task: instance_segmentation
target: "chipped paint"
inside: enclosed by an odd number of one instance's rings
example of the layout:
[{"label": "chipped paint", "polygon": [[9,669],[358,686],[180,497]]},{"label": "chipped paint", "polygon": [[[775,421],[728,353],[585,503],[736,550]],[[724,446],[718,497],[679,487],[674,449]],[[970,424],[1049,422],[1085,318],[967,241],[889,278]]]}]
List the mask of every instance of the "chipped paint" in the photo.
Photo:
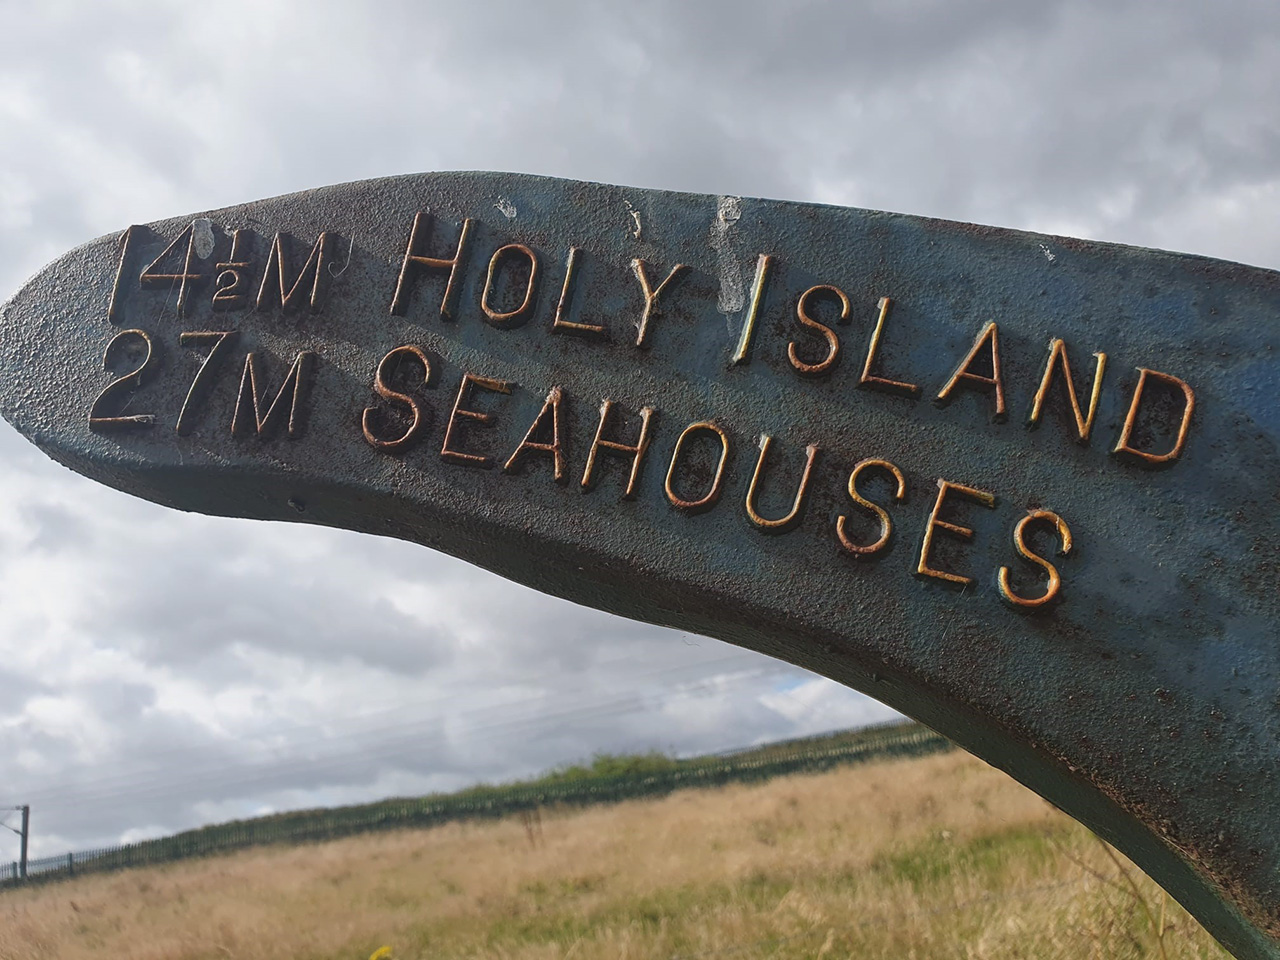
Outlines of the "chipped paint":
[{"label": "chipped paint", "polygon": [[208,218],[197,218],[192,223],[193,230],[192,237],[193,250],[197,258],[205,261],[212,255],[215,245],[215,240],[212,221]]},{"label": "chipped paint", "polygon": [[738,197],[720,196],[717,201],[716,214],[710,225],[709,242],[716,255],[719,284],[717,308],[720,313],[731,318],[742,310],[746,303],[746,294],[742,268],[730,237],[732,229],[741,218],[741,201]]},{"label": "chipped paint", "polygon": [[633,228],[631,232],[633,239],[640,240],[642,236],[643,227],[639,211],[633,207],[629,200],[623,200],[633,221]]}]

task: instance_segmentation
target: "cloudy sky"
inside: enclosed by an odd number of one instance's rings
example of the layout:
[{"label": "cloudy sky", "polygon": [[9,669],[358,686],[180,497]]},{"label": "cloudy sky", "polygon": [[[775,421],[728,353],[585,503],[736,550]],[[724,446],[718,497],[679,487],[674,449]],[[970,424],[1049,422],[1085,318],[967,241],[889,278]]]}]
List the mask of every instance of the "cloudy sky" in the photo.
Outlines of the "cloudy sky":
[{"label": "cloudy sky", "polygon": [[[0,43],[0,298],[69,247],[128,225],[349,180],[428,170],[499,169],[665,189],[838,203],[1201,253],[1267,266],[1280,265],[1280,12],[1274,2],[862,0],[858,2],[436,3],[84,3],[5,4]],[[886,708],[829,682],[716,641],[650,628],[558,602],[417,546],[323,529],[187,516],[137,501],[69,474],[0,425],[0,806],[31,803],[36,857],[268,810],[371,799],[520,776],[603,750],[707,751],[885,719]],[[0,831],[0,863],[17,857],[17,837]]]}]

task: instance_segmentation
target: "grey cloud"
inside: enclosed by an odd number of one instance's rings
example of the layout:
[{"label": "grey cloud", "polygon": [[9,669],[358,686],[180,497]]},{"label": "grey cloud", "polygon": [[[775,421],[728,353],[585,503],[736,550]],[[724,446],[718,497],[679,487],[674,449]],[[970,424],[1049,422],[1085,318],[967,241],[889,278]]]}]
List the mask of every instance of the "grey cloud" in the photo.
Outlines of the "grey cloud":
[{"label": "grey cloud", "polygon": [[[391,608],[383,598],[366,590],[367,579],[348,575],[351,568],[331,553],[304,560],[273,558],[261,568],[209,563],[209,557],[243,548],[238,540],[212,545],[204,538],[182,547],[163,564],[153,566],[143,590],[131,589],[128,570],[103,570],[103,598],[82,626],[100,630],[108,639],[156,664],[193,666],[214,659],[232,645],[252,645],[278,653],[333,660],[355,659],[385,669],[415,675],[442,663],[453,640],[447,628],[428,628]],[[264,531],[247,538],[263,543],[273,531]]]},{"label": "grey cloud", "polygon": [[88,532],[73,513],[61,505],[53,503],[34,503],[27,508],[27,515],[35,528],[35,532],[28,545],[29,550],[55,553],[63,550],[83,548],[89,545]]},{"label": "grey cloud", "polygon": [[[0,665],[0,716],[20,705],[29,697],[48,693],[50,688],[28,673],[10,669]],[[0,803],[5,798],[0,795]]]}]

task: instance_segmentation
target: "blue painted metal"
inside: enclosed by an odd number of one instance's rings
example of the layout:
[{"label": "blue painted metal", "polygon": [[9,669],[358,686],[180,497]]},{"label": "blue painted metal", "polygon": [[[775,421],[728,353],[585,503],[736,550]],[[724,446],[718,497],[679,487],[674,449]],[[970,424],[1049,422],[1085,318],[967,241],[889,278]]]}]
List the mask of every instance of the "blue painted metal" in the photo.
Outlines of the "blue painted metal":
[{"label": "blue painted metal", "polygon": [[[120,235],[101,238],[49,265],[2,309],[0,409],[18,429],[70,468],[156,502],[202,512],[333,525],[419,541],[553,594],[643,620],[713,635],[816,670],[915,716],[1024,782],[1125,850],[1240,957],[1280,957],[1280,689],[1277,651],[1280,557],[1277,273],[1202,258],[853,209],[676,194],[512,175],[429,174],[333,187],[205,214],[141,284],[142,271],[194,222],[190,216],[131,230],[122,261]],[[1188,383],[1196,401],[1181,456],[1159,465],[1116,454],[1141,367]],[[676,508],[663,488],[669,460],[684,427],[712,421],[730,443],[722,496],[701,513]],[[1082,406],[1087,406],[1095,350],[1109,355],[1091,439],[1080,444],[1059,373],[1038,430],[1025,424],[1054,338],[1065,340]],[[483,312],[487,264],[497,248],[525,243],[539,261],[528,314],[496,322]],[[1001,600],[995,577],[1007,565],[1014,594],[1034,598],[1047,588],[1043,571],[1014,552],[1013,529],[1029,510],[1054,510],[1070,528],[1074,548],[1063,557],[1052,525],[1032,524],[1029,547],[1061,571],[1060,602],[1030,613]],[[259,433],[243,396],[239,437],[231,429],[249,350],[256,352],[262,417],[299,351],[312,353],[292,440],[283,417]],[[1176,382],[1151,375],[1128,444],[1151,455],[1173,449],[1186,402]],[[894,502],[887,472],[868,470],[858,488],[894,518],[891,548],[867,561],[840,545],[838,518],[855,545],[876,540],[876,519],[847,495],[849,471],[864,458],[887,459],[902,471],[906,497]],[[614,401],[606,435],[635,439],[644,405],[657,409],[634,497],[622,499],[629,464],[614,450],[599,454],[592,490],[580,484],[605,397]],[[996,321],[1007,416],[996,418],[993,386],[963,378],[943,405],[934,402],[988,322]],[[449,271],[411,263],[397,314],[390,311],[416,212],[433,215],[416,255],[450,258],[465,219],[474,219],[453,292],[452,319],[439,314]],[[994,494],[993,507],[952,492],[938,519],[975,531],[970,541],[936,528],[929,566],[973,578],[963,589],[917,572],[939,478]],[[376,449],[361,432],[366,407],[373,439],[395,439],[409,427],[408,405],[374,393],[378,362],[400,344],[419,347],[433,370],[423,387],[419,361],[403,351],[388,362],[389,385],[421,402],[420,438],[398,449]],[[786,515],[811,444],[820,447],[798,521],[782,532],[753,524],[745,506],[762,433],[773,437],[756,504],[765,519]],[[554,482],[552,454],[535,448],[503,471],[554,387],[560,387],[565,483]],[[306,276],[286,312],[266,255],[279,230],[290,284],[320,232],[329,230],[315,313]],[[102,418],[148,416],[155,422],[88,424],[90,406],[111,380],[102,356],[119,375],[141,343],[135,327],[150,335],[156,356],[139,390],[131,379],[100,402]],[[676,496],[693,501],[712,483],[714,435],[695,431],[672,481]],[[461,406],[494,418],[460,417],[451,448],[492,458],[489,470],[440,456],[462,374],[510,382],[510,394],[474,385]],[[815,285],[836,285],[850,302],[842,324],[838,294],[814,294],[813,313],[839,339],[840,355],[822,376],[801,376],[792,360],[816,366],[829,354],[827,335],[796,320],[799,293]],[[892,298],[872,374],[918,385],[918,395],[858,386],[882,297]],[[489,305],[499,315],[520,305],[522,251],[498,259]],[[648,319],[645,348],[634,345],[646,302],[631,261],[643,258],[652,287],[683,263]],[[238,332],[196,390],[180,435],[177,418],[216,331]],[[735,363],[761,253],[770,256],[748,351]],[[601,334],[552,328],[561,301],[560,322],[603,326]],[[214,311],[214,292],[242,289],[248,295]],[[570,247],[579,247],[568,295],[561,298]],[[550,415],[531,439],[549,443]]]}]

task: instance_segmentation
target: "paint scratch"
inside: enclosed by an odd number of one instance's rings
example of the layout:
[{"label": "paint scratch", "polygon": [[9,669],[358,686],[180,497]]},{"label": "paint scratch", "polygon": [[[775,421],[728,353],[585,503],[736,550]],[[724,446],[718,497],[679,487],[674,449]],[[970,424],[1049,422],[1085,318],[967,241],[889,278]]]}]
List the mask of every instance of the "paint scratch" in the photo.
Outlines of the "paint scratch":
[{"label": "paint scratch", "polygon": [[513,203],[507,198],[500,196],[494,206],[501,213],[508,219],[514,219],[517,215],[517,209]]}]

